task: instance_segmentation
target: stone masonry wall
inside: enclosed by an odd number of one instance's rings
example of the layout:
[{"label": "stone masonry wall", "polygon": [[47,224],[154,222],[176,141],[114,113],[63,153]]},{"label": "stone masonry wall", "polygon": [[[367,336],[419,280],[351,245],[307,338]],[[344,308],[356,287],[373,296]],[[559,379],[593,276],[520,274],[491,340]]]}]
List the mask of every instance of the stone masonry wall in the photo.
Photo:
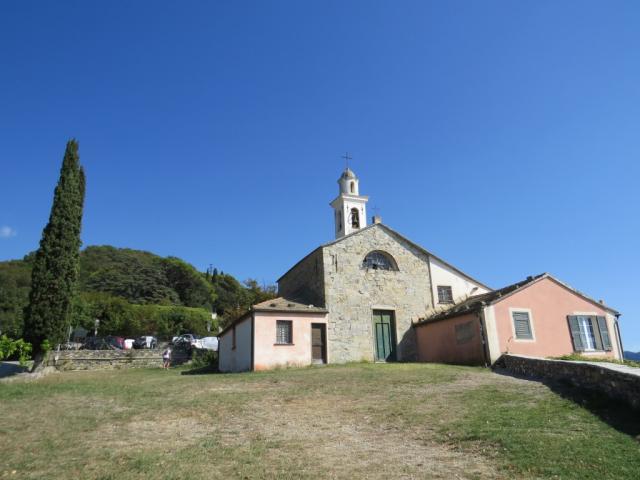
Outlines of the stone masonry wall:
[{"label": "stone masonry wall", "polygon": [[[110,369],[133,368],[156,367],[160,368],[162,365],[162,350],[157,349],[153,350],[86,350],[50,352],[46,360],[45,365],[54,367],[59,370],[63,371],[72,370],[95,370]],[[184,363],[190,359],[187,353],[172,351],[172,365]]]},{"label": "stone masonry wall", "polygon": [[322,248],[318,248],[306,257],[297,264],[278,281],[278,294],[288,299],[320,307],[325,307],[325,296],[323,276],[323,271]]},{"label": "stone masonry wall", "polygon": [[[328,350],[330,363],[366,360],[374,361],[374,343],[372,317],[374,309],[395,311],[397,351],[399,360],[413,360],[417,357],[412,322],[422,317],[431,306],[431,289],[427,255],[391,233],[377,225],[323,248],[326,307],[328,311]],[[399,271],[391,271],[367,269],[362,266],[366,254],[373,250],[381,250],[391,255],[397,263]]]},{"label": "stone masonry wall", "polygon": [[565,381],[577,387],[601,392],[611,398],[625,402],[635,408],[640,410],[640,370],[614,364],[587,363],[581,362],[543,359],[512,355],[503,355],[496,364],[515,374],[526,376]]}]

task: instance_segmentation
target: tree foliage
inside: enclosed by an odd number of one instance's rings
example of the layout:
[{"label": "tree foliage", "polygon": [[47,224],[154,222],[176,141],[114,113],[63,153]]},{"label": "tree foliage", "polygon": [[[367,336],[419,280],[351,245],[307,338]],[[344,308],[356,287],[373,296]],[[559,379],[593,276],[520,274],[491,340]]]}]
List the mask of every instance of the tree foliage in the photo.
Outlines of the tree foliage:
[{"label": "tree foliage", "polygon": [[92,246],[82,252],[80,263],[80,290],[84,292],[100,292],[123,298],[132,303],[143,304],[178,305],[193,307],[211,308],[215,299],[214,290],[203,274],[187,263],[175,257],[163,258],[148,252],[129,249],[120,249],[109,246]]},{"label": "tree foliage", "polygon": [[[210,273],[201,273],[191,265],[176,257],[163,258],[149,252],[108,246],[91,246],[81,251],[78,290],[71,303],[71,326],[81,326],[93,332],[95,318],[100,319],[99,334],[130,336],[154,334],[164,338],[181,333],[206,334],[206,324],[211,321],[211,310],[217,312],[220,324],[224,325],[249,309],[252,305],[276,297],[275,285],[261,285],[254,278],[241,282],[231,275],[211,268]],[[0,296],[0,329],[16,339],[23,335],[21,312],[26,302],[30,286],[30,276],[34,253],[21,260],[0,262],[0,292],[11,291],[11,296]],[[210,331],[215,334],[218,325],[214,321]]]},{"label": "tree foliage", "polygon": [[[89,246],[81,252],[78,290],[71,303],[71,326],[83,326],[92,332],[96,318],[101,320],[100,334],[135,336],[145,334],[156,334],[163,337],[187,332],[205,335],[207,322],[211,322],[211,311],[216,299],[216,294],[208,276],[198,271],[191,265],[176,257],[163,258],[148,252],[129,249],[120,249],[109,246]],[[23,323],[22,312],[27,303],[31,282],[31,269],[35,253],[31,253],[22,260],[0,261],[0,331],[18,339],[23,335]],[[217,324],[213,324],[211,332],[217,332]],[[152,308],[158,306],[167,308]]]},{"label": "tree foliage", "polygon": [[23,324],[23,311],[28,302],[29,293],[31,285],[31,267],[34,255],[30,254],[22,260],[13,260],[4,262],[0,262],[0,334],[7,334],[9,337],[18,338],[22,336]]},{"label": "tree foliage", "polygon": [[178,258],[174,257],[163,259],[163,267],[168,281],[177,294],[182,305],[189,307],[204,307],[210,310],[213,306],[216,296],[213,286],[208,282],[203,274],[197,271],[194,267]]},{"label": "tree foliage", "polygon": [[0,338],[0,360],[10,360],[15,359],[19,360],[20,364],[23,365],[31,358],[32,346],[30,343],[24,341],[23,339],[13,340],[5,335],[1,335]]},{"label": "tree foliage", "polygon": [[217,323],[212,322],[210,309],[196,308],[173,305],[132,304],[123,298],[111,296],[103,293],[83,293],[77,297],[74,303],[74,325],[81,326],[90,331],[94,329],[95,318],[100,320],[98,331],[100,335],[115,335],[130,338],[134,338],[140,335],[154,335],[165,339],[182,333],[207,334],[207,324],[211,325],[211,332],[217,332]]},{"label": "tree foliage", "polygon": [[262,286],[254,279],[247,279],[242,284],[232,276],[223,272],[218,273],[217,269],[213,269],[213,273],[209,278],[216,294],[216,301],[214,304],[214,308],[220,317],[220,324],[224,326],[248,310],[251,306],[277,296],[277,289],[275,285],[266,285]]},{"label": "tree foliage", "polygon": [[60,173],[60,177],[54,193],[54,197],[48,224],[44,228],[41,241],[33,262],[29,300],[25,313],[25,336],[37,352],[45,339],[56,344],[64,339],[70,322],[71,304],[77,279],[79,252],[81,243],[80,235],[85,189],[85,176],[79,161],[78,144],[74,139],[67,143]]}]

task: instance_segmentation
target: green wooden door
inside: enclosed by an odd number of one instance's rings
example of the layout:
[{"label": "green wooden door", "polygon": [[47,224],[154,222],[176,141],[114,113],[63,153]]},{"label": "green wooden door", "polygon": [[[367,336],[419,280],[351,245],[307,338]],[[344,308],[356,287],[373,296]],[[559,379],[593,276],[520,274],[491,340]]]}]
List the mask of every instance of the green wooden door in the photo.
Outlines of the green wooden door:
[{"label": "green wooden door", "polygon": [[389,311],[373,311],[373,325],[375,344],[375,361],[392,361],[396,359],[395,344],[395,327],[394,323],[393,312]]}]

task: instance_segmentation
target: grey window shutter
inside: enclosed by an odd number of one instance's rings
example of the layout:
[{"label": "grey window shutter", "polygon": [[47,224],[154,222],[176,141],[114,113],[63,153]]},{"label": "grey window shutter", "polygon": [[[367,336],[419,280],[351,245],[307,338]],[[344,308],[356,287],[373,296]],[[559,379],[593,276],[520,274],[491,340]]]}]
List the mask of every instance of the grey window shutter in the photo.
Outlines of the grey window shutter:
[{"label": "grey window shutter", "polygon": [[608,351],[612,351],[612,346],[609,334],[605,317],[601,316],[597,316],[597,321],[599,329],[602,342],[602,346],[604,350]]},{"label": "grey window shutter", "polygon": [[517,339],[533,339],[530,323],[530,319],[527,312],[514,312],[513,314],[514,328]]},{"label": "grey window shutter", "polygon": [[569,326],[574,348],[574,351],[584,351],[584,347],[581,336],[579,324],[577,316],[567,316],[568,320]]},{"label": "grey window shutter", "polygon": [[597,317],[590,316],[589,319],[591,323],[593,331],[595,348],[597,350],[603,350],[603,346],[599,327]]}]

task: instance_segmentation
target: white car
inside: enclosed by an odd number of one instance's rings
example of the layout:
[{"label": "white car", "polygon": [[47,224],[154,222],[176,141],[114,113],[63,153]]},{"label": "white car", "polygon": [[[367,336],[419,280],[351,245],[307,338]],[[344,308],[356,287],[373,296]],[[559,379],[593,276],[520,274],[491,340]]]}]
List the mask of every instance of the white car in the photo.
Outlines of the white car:
[{"label": "white car", "polygon": [[210,337],[204,337],[196,340],[194,347],[200,349],[215,351],[218,351],[218,338],[214,336]]}]

